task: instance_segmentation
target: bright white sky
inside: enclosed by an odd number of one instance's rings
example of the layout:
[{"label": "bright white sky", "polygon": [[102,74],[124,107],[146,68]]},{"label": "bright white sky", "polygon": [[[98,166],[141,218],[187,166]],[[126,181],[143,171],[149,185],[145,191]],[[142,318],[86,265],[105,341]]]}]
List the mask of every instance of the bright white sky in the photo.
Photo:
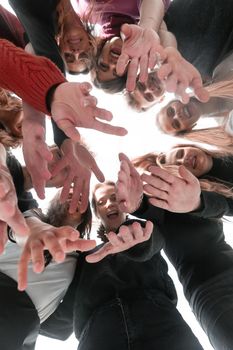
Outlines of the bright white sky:
[{"label": "bright white sky", "polygon": [[[111,136],[91,130],[83,129],[82,134],[90,148],[96,155],[96,159],[98,164],[104,173],[106,178],[115,180],[119,166],[118,157],[118,152],[124,152],[130,157],[138,156],[151,151],[163,151],[169,148],[173,144],[180,141],[162,134],[156,129],[154,120],[155,116],[156,107],[147,112],[141,113],[137,113],[129,109],[124,99],[120,94],[113,95],[108,95],[93,88],[93,94],[99,99],[99,106],[111,110],[114,116],[112,124],[124,126],[128,131],[128,135],[124,137]],[[175,271],[169,263],[170,273],[176,285],[179,298],[178,308],[181,313],[200,341],[205,350],[213,350],[208,341],[207,337],[200,327],[190,309],[182,293],[182,288],[177,279]],[[64,342],[53,340],[40,336],[37,343],[36,350],[53,349],[60,350],[67,349],[72,350],[77,349],[77,341],[73,335],[68,341]],[[233,247],[233,239],[230,235],[231,224],[227,223],[224,227],[228,241]],[[41,207],[46,207],[48,201],[55,192],[51,190],[47,192],[47,201],[40,202]],[[53,143],[51,132],[48,128],[48,143]],[[7,0],[1,0],[1,4],[10,9]],[[203,120],[202,125],[210,125],[210,120]],[[79,78],[83,81],[87,81],[87,76],[83,76]],[[74,76],[69,77],[74,81]]]}]

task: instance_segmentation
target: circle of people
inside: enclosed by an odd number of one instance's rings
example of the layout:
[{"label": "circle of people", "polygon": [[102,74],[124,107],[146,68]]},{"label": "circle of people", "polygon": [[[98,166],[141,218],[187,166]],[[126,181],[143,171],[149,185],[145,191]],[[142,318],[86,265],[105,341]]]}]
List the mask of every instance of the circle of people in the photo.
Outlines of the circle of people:
[{"label": "circle of people", "polygon": [[[1,350],[34,350],[38,334],[64,341],[74,332],[78,341],[77,350],[197,350],[204,349],[177,309],[177,295],[174,284],[168,273],[168,266],[161,254],[162,248],[176,270],[186,298],[197,320],[206,333],[213,348],[219,350],[233,350],[232,322],[233,318],[233,249],[226,243],[223,228],[223,215],[233,216],[233,146],[233,82],[232,77],[233,21],[233,8],[230,0],[172,0],[72,0],[9,0],[15,15],[0,5],[0,269],[0,336]],[[82,139],[79,127],[91,129],[122,138],[128,133],[125,128],[111,124],[113,116],[111,112],[98,106],[98,100],[91,94],[92,84],[110,94],[121,93],[135,113],[147,111],[153,106],[161,104],[160,110],[155,116],[156,125],[161,132],[185,139],[183,144],[177,143],[169,151],[156,152],[156,145],[150,152],[130,160],[124,152],[119,154],[120,166],[116,182],[106,180],[91,151]],[[45,187],[60,187],[45,213],[39,208],[29,189],[34,188],[40,200],[45,198]],[[51,117],[55,145],[47,146],[46,140],[45,115]],[[90,73],[91,83],[68,82],[66,72],[74,75]],[[93,214],[100,221],[96,236],[103,242],[97,245],[90,237]],[[218,127],[198,128],[199,119],[218,117]],[[21,165],[10,150],[22,146],[25,166]],[[173,93],[174,98],[164,106],[163,100],[166,92]],[[92,172],[98,181],[90,195],[90,183]]]}]

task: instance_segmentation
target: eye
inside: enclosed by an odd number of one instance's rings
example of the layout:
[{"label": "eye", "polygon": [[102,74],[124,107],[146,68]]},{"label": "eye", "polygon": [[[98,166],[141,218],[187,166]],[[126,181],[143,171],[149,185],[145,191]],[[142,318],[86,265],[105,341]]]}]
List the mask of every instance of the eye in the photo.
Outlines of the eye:
[{"label": "eye", "polygon": [[170,106],[170,107],[167,108],[167,116],[170,117],[174,117],[175,115],[175,109],[174,108]]},{"label": "eye", "polygon": [[75,60],[75,55],[74,55],[71,53],[64,53],[64,57],[66,62],[69,63],[73,63]]},{"label": "eye", "polygon": [[98,61],[98,66],[103,72],[107,72],[109,68],[110,67],[106,64],[100,61],[99,63]]},{"label": "eye", "polygon": [[154,101],[154,97],[153,94],[150,93],[146,93],[144,96],[147,101],[149,102],[153,102]]},{"label": "eye", "polygon": [[100,206],[104,205],[104,201],[102,200],[100,200],[97,202],[97,206]]},{"label": "eye", "polygon": [[146,85],[143,83],[139,81],[137,81],[137,87],[139,91],[144,92],[146,89]]},{"label": "eye", "polygon": [[182,159],[184,155],[184,150],[183,149],[179,149],[176,153],[176,159]]},{"label": "eye", "polygon": [[164,154],[161,154],[159,157],[159,163],[161,164],[165,164],[166,162],[166,158]]}]

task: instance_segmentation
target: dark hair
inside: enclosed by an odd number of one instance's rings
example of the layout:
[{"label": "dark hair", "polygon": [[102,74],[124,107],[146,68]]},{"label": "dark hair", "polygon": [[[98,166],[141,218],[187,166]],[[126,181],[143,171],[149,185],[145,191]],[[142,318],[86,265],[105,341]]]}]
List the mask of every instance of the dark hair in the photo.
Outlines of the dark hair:
[{"label": "dark hair", "polygon": [[[49,207],[45,216],[45,222],[52,225],[56,227],[59,227],[65,224],[65,220],[68,212],[69,206],[68,202],[62,203],[60,203],[60,191],[58,191],[51,201]],[[88,203],[88,205],[87,209],[84,214],[83,212],[81,215],[81,222],[76,228],[80,233],[80,237],[83,238],[86,236],[89,240],[92,224],[92,215],[90,207],[90,203]]]},{"label": "dark hair", "polygon": [[125,89],[127,77],[127,74],[125,74],[125,75],[117,77],[114,79],[107,81],[100,82],[97,77],[93,80],[93,84],[98,88],[103,90],[104,92],[109,93],[116,93],[121,92]]}]

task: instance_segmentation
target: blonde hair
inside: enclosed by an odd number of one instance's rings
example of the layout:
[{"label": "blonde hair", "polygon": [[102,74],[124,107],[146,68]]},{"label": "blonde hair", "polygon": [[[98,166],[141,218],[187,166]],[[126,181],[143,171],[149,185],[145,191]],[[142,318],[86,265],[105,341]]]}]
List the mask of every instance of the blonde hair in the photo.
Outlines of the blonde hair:
[{"label": "blonde hair", "polygon": [[[166,170],[170,173],[176,176],[180,177],[178,170],[178,165],[171,165],[161,164],[160,159],[160,154],[154,153],[156,152],[152,152],[136,158],[132,160],[132,164],[137,168],[140,168],[144,170],[148,171],[150,166],[158,166]],[[208,178],[210,179],[200,178],[198,179],[200,184],[201,189],[205,191],[214,192],[218,193],[228,198],[233,198],[233,185],[230,183],[224,182],[220,179],[214,177]],[[221,158],[227,161],[226,157],[230,155],[229,153],[226,154],[225,150],[208,150],[204,148],[198,146],[194,144],[178,144],[171,148],[186,147],[194,147],[199,149],[209,155],[213,158]],[[231,156],[233,152],[232,149]]]},{"label": "blonde hair", "polygon": [[211,97],[215,97],[224,98],[233,99],[233,79],[229,79],[231,80],[224,80],[217,82],[212,82],[205,86],[206,90],[209,92],[209,96]]}]

